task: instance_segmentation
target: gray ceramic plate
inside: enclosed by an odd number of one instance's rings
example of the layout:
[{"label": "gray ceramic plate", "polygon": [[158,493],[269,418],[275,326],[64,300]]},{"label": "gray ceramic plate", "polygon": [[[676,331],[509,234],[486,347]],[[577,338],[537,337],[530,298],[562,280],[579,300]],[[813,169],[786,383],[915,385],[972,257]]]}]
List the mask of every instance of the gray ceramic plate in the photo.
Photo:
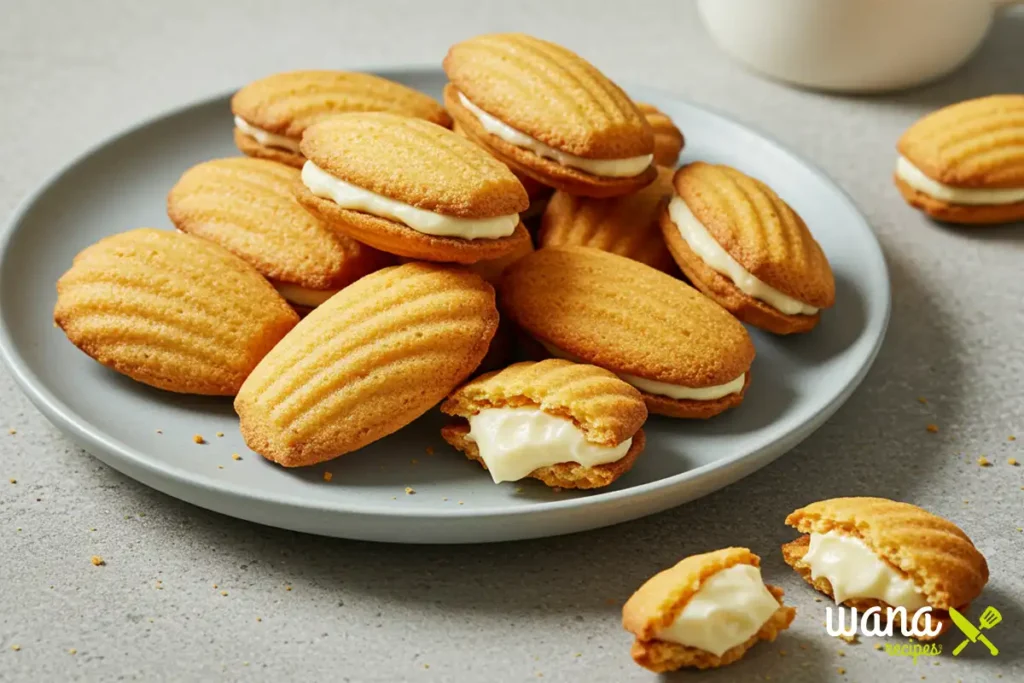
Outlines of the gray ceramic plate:
[{"label": "gray ceramic plate", "polygon": [[[780,339],[753,330],[757,351],[752,384],[741,407],[708,422],[691,422],[654,418],[647,424],[648,446],[632,471],[610,488],[594,493],[554,492],[533,481],[496,486],[482,469],[445,445],[437,433],[443,420],[436,410],[391,437],[323,466],[289,472],[245,449],[230,400],[182,396],[154,390],[105,369],[74,348],[51,323],[56,281],[78,251],[104,236],[139,226],[171,227],[165,213],[165,194],[185,169],[207,159],[235,154],[227,95],[183,108],[118,135],[69,165],[23,204],[5,233],[0,254],[0,350],[17,381],[44,415],[86,450],[114,468],[158,490],[206,508],[259,523],[332,536],[410,543],[484,542],[557,535],[635,519],[700,497],[742,478],[786,452],[814,431],[843,403],[866,373],[883,339],[890,307],[889,282],[882,253],[867,223],[848,198],[826,176],[773,141],[729,119],[667,94],[637,89],[632,94],[661,108],[676,121],[688,139],[684,159],[728,163],[766,181],[804,217],[830,259],[836,275],[837,301],[812,334]],[[445,78],[439,70],[383,70],[380,74],[438,96]],[[208,445],[194,444],[194,434],[205,436]]]}]

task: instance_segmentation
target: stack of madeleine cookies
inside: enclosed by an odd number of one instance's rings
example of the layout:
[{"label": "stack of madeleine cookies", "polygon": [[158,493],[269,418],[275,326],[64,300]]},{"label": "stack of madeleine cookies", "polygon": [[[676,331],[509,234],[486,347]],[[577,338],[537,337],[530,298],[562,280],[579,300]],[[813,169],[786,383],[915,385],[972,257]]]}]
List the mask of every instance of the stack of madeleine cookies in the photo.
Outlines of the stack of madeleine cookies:
[{"label": "stack of madeleine cookies", "polygon": [[523,34],[491,34],[454,44],[442,61],[448,80],[441,102],[396,82],[367,74],[325,70],[278,73],[243,86],[230,101],[235,143],[244,156],[207,160],[184,171],[167,196],[167,215],[176,230],[133,229],[83,250],[60,281],[54,319],[73,343],[97,361],[140,382],[171,392],[233,396],[242,434],[250,449],[287,468],[337,459],[400,429],[437,406],[451,418],[442,437],[499,482],[533,478],[553,487],[590,489],[607,486],[626,474],[644,451],[647,415],[704,420],[741,405],[751,382],[755,347],[743,322],[778,334],[809,332],[835,298],[829,263],[804,219],[766,184],[734,168],[695,161],[676,169],[686,138],[667,114],[651,104],[635,102],[597,67],[561,46]]}]

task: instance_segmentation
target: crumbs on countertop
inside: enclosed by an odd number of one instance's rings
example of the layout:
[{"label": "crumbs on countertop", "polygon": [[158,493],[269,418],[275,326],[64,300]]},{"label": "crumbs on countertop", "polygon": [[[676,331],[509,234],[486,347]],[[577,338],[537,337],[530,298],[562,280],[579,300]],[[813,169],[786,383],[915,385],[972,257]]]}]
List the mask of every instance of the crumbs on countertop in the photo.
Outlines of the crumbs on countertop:
[{"label": "crumbs on countertop", "polygon": [[242,457],[237,453],[232,453],[232,459],[238,461],[242,460]]},{"label": "crumbs on countertop", "polygon": [[199,434],[195,434],[192,438],[193,442],[197,444],[205,444],[206,442],[203,436]]},{"label": "crumbs on countertop", "polygon": [[161,429],[157,429],[154,431],[158,434],[163,434],[163,430]]},{"label": "crumbs on countertop", "polygon": [[10,478],[9,481],[10,484],[17,484],[17,479],[13,478]]},{"label": "crumbs on countertop", "polygon": [[13,435],[17,434],[17,430],[15,428],[11,428],[7,431],[9,435]]},{"label": "crumbs on countertop", "polygon": [[16,652],[21,650],[21,646],[17,644],[13,644],[10,648],[11,650]]},{"label": "crumbs on countertop", "polygon": [[216,437],[221,438],[225,437],[224,436],[224,432],[222,432],[218,431],[217,433],[216,431]]},{"label": "crumbs on countertop", "polygon": [[328,471],[324,471],[326,472],[323,472],[323,481],[328,482],[332,480],[333,476],[332,472]]},{"label": "crumbs on countertop", "polygon": [[91,563],[95,566],[102,566],[106,565],[105,560],[101,557],[97,555],[91,556]]},{"label": "crumbs on countertop", "polygon": [[1010,457],[1007,461],[1008,465],[1013,466],[1019,466],[1019,461],[1015,460],[1017,459]]},{"label": "crumbs on countertop", "polygon": [[411,487],[406,486],[408,487],[405,487],[405,493],[408,495],[412,495],[416,493],[416,491]]},{"label": "crumbs on countertop", "polygon": [[426,454],[429,455],[433,455],[435,451],[433,447],[428,445],[425,449]]},{"label": "crumbs on countertop", "polygon": [[988,460],[986,456],[983,455],[977,458],[977,464],[981,467],[988,467],[993,464]]},{"label": "crumbs on countertop", "polygon": [[938,425],[934,423],[931,423],[926,426],[926,430],[931,433],[936,433],[940,430],[939,429]]}]

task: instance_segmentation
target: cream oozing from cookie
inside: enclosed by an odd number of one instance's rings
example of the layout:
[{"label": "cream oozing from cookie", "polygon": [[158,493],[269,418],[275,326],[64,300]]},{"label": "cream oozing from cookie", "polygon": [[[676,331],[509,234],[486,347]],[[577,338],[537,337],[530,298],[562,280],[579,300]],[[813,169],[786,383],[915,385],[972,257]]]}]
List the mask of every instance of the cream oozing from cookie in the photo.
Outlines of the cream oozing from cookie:
[{"label": "cream oozing from cookie", "polygon": [[587,442],[584,432],[568,419],[548,414],[535,407],[485,408],[468,419],[470,431],[465,438],[477,444],[480,455],[495,483],[522,479],[536,469],[568,462],[575,462],[587,468],[617,461],[626,455],[632,443],[632,437],[612,447]]},{"label": "cream oozing from cookie", "polygon": [[252,137],[260,144],[266,147],[278,148],[298,153],[300,152],[300,141],[297,139],[270,132],[253,125],[236,115],[234,119],[235,126],[239,128],[242,132]]},{"label": "cream oozing from cookie", "polygon": [[692,251],[709,267],[730,279],[739,290],[751,297],[764,302],[786,315],[812,315],[817,313],[819,309],[787,295],[765,283],[744,268],[718,243],[704,225],[698,220],[684,200],[676,193],[669,202],[669,216]]},{"label": "cream oozing from cookie", "polygon": [[656,637],[660,640],[700,649],[719,656],[731,648],[743,643],[758,632],[779,607],[779,603],[764,584],[759,567],[747,564],[738,564],[722,570],[706,578],[672,623],[656,632]]},{"label": "cream oozing from cookie", "polygon": [[[742,391],[746,378],[746,373],[742,373],[736,378],[724,384],[705,387],[687,387],[644,378],[624,373],[615,373],[623,380],[643,392],[650,394],[667,397],[678,400],[715,400]],[[545,342],[540,342],[553,356],[576,362],[588,362]]]},{"label": "cream oozing from cookie", "polygon": [[905,157],[899,156],[896,167],[896,175],[914,189],[941,201],[963,205],[1005,205],[1024,201],[1024,188],[965,188],[952,186],[941,183],[929,177]]},{"label": "cream oozing from cookie", "polygon": [[595,176],[619,178],[636,176],[644,172],[653,162],[653,154],[617,159],[591,159],[570,154],[554,148],[508,125],[480,108],[459,92],[458,96],[461,103],[477,118],[484,130],[517,147],[528,150],[541,157],[552,160],[562,165],[578,169]]},{"label": "cream oozing from cookie", "polygon": [[339,291],[339,289],[318,290],[302,287],[297,285],[267,278],[283,298],[290,303],[301,306],[313,308],[322,304]]},{"label": "cream oozing from cookie", "polygon": [[416,231],[433,236],[456,237],[466,239],[497,239],[513,234],[520,220],[519,213],[488,218],[472,219],[449,216],[428,211],[378,194],[336,178],[312,162],[307,160],[302,169],[301,177],[304,184],[315,196],[333,201],[341,208],[368,213],[383,218],[399,222]]},{"label": "cream oozing from cookie", "polygon": [[833,530],[826,533],[811,533],[809,547],[803,559],[810,567],[812,579],[827,578],[832,587],[834,600],[837,604],[852,598],[872,598],[881,600],[894,607],[902,606],[912,611],[925,606],[927,602],[912,580],[904,576],[884,561],[859,538]]}]

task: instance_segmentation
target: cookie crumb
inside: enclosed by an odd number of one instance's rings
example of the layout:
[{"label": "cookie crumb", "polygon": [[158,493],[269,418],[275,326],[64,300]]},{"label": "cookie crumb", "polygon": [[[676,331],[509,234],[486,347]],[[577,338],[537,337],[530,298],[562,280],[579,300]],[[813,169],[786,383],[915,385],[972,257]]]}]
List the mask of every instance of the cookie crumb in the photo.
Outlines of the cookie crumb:
[{"label": "cookie crumb", "polygon": [[224,466],[222,465],[217,465],[217,468],[220,469],[224,469]]},{"label": "cookie crumb", "polygon": [[14,478],[10,478],[9,481],[9,483],[13,485],[16,484],[17,484],[17,480]]},{"label": "cookie crumb", "polygon": [[931,423],[926,426],[926,430],[931,433],[937,433],[939,430],[938,424]]},{"label": "cookie crumb", "polygon": [[228,596],[228,592],[226,591],[222,591],[221,590],[220,595],[225,597]]},{"label": "cookie crumb", "polygon": [[242,457],[237,453],[233,453],[231,457],[233,458],[231,459],[238,461],[242,460]]},{"label": "cookie crumb", "polygon": [[[849,644],[858,644],[858,637],[856,633],[848,635],[844,634],[837,636]],[[843,653],[841,656],[845,656]]]},{"label": "cookie crumb", "polygon": [[323,479],[325,482],[329,482],[332,480],[333,476],[332,472],[326,470],[323,474]]},{"label": "cookie crumb", "polygon": [[818,597],[816,597],[814,598],[815,602],[822,602],[822,598]]},{"label": "cookie crumb", "polygon": [[924,396],[919,396],[917,399],[918,402],[922,404],[927,404],[928,402],[927,398],[923,397]]},{"label": "cookie crumb", "polygon": [[292,591],[293,589],[294,588],[290,585],[286,585],[285,588],[286,591]]},{"label": "cookie crumb", "polygon": [[1009,435],[1007,439],[1008,441],[1012,441],[1011,442],[1016,440],[1016,436],[1014,435]]},{"label": "cookie crumb", "polygon": [[14,435],[18,433],[17,432],[16,429],[12,428],[11,427],[8,431],[9,436],[10,435]]},{"label": "cookie crumb", "polygon": [[21,650],[21,646],[17,644],[14,644],[13,646],[12,644],[10,649],[16,652]]},{"label": "cookie crumb", "polygon": [[433,447],[428,445],[425,449],[426,454],[429,455],[433,455],[435,451]]},{"label": "cookie crumb", "polygon": [[91,556],[91,563],[95,566],[103,566],[106,564],[104,559],[97,555]]},{"label": "cookie crumb", "polygon": [[225,437],[224,436],[224,433],[219,431],[217,432],[216,433],[216,437],[221,438]]},{"label": "cookie crumb", "polygon": [[163,434],[163,430],[161,429],[157,429],[154,431],[158,434]]},{"label": "cookie crumb", "polygon": [[431,666],[427,663],[424,663],[423,666],[424,669],[429,669],[430,667]]},{"label": "cookie crumb", "polygon": [[458,505],[462,505],[465,503],[462,501],[458,501]]},{"label": "cookie crumb", "polygon": [[845,668],[839,667],[838,666],[837,671],[840,675],[845,675],[846,671]]},{"label": "cookie crumb", "polygon": [[203,436],[199,434],[195,434],[193,437],[193,442],[197,444],[205,444],[206,442]]},{"label": "cookie crumb", "polygon": [[877,643],[872,647],[876,650],[881,650],[883,649],[883,645],[879,643]]},{"label": "cookie crumb", "polygon": [[258,622],[262,622],[262,618],[260,617],[256,617],[256,621]]},{"label": "cookie crumb", "polygon": [[[1014,458],[1009,458],[1007,462],[1010,466],[1019,466],[1019,462]],[[12,482],[13,484],[13,479]]]},{"label": "cookie crumb", "polygon": [[449,500],[448,497],[443,497],[442,500],[446,502],[447,501]]},{"label": "cookie crumb", "polygon": [[981,467],[986,467],[991,466],[992,463],[988,460],[986,456],[982,455],[977,460],[977,464]]},{"label": "cookie crumb", "polygon": [[843,657],[847,656],[846,655],[845,651],[841,650],[837,651],[838,656]]},{"label": "cookie crumb", "polygon": [[412,495],[416,493],[416,491],[411,487],[406,486],[408,487],[405,487],[405,493],[408,495]]}]

